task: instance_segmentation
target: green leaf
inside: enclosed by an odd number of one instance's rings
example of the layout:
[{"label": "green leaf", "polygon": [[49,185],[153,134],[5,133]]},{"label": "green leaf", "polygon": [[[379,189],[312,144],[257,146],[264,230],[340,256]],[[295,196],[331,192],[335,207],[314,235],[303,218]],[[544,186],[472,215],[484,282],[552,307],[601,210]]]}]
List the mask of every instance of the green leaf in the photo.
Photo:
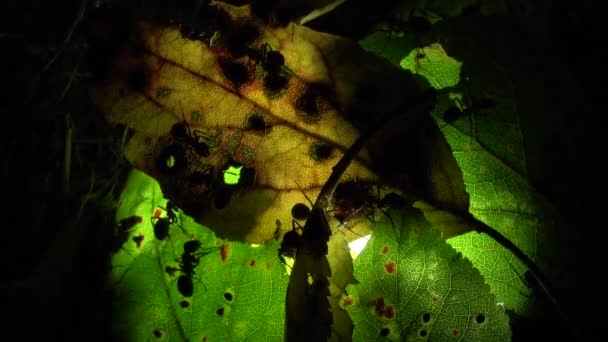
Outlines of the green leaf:
[{"label": "green leaf", "polygon": [[[277,259],[278,241],[272,240],[262,245],[251,245],[220,240],[208,229],[195,223],[192,219],[178,212],[177,223],[171,225],[168,238],[164,240],[156,239],[153,232],[153,222],[158,221],[154,216],[166,217],[166,205],[157,182],[139,171],[133,171],[121,196],[121,204],[117,213],[117,220],[134,215],[143,216],[142,222],[132,227],[127,240],[119,251],[113,255],[110,283],[116,299],[116,310],[114,322],[116,336],[126,340],[149,340],[158,338],[166,340],[250,340],[283,341],[284,306],[287,283],[287,275]],[[167,267],[177,268],[184,252],[183,244],[191,240],[190,236],[203,244],[198,251],[200,260],[192,278],[193,290],[192,297],[184,296],[178,288],[178,277],[184,274],[181,270],[167,271]],[[143,240],[136,242],[141,235]]]},{"label": "green leaf", "polygon": [[477,341],[509,341],[511,334],[507,317],[502,306],[498,305],[489,287],[477,269],[445,242],[437,231],[433,230],[420,212],[414,209],[390,212],[394,228],[386,216],[378,225],[370,241],[355,261],[355,276],[360,284],[347,286],[348,296],[343,298],[341,303],[349,311],[355,324],[354,341],[378,340],[382,335],[393,341],[412,341],[417,340],[446,341],[458,340]]},{"label": "green leaf", "polygon": [[460,70],[463,63],[449,56],[448,56],[440,44],[435,43],[426,47],[414,49],[405,57],[400,62],[401,67],[415,74],[419,74],[427,79],[433,88],[438,89],[448,88],[454,86],[460,82]]}]

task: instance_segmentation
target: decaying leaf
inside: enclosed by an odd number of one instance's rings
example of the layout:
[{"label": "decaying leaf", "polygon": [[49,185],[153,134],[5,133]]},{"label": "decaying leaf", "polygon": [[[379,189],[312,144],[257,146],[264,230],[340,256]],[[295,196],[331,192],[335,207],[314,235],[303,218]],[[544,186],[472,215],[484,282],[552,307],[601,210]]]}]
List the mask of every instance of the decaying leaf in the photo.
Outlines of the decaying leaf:
[{"label": "decaying leaf", "polygon": [[[297,203],[306,202],[305,195],[314,198],[337,160],[358,135],[358,128],[370,124],[397,108],[404,108],[419,95],[420,91],[410,75],[363,51],[353,42],[292,24],[284,28],[268,28],[250,14],[249,7],[220,6],[224,9],[213,39],[196,41],[183,38],[178,27],[166,27],[147,22],[138,23],[133,34],[135,38],[112,64],[112,76],[97,87],[94,95],[111,123],[126,125],[136,131],[124,149],[127,157],[134,165],[159,181],[165,195],[199,222],[210,227],[220,236],[247,242],[260,242],[285,233],[291,226],[290,208]],[[345,172],[350,179],[378,181],[368,152],[362,151]],[[285,65],[273,66],[269,60],[272,51],[281,51]],[[277,233],[277,218],[281,224]]]}]

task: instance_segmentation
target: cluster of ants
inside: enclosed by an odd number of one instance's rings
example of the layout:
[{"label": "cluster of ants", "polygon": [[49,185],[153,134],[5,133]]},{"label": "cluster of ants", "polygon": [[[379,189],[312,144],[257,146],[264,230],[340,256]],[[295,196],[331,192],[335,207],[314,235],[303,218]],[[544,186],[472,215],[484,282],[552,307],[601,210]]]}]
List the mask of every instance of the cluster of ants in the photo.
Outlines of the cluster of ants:
[{"label": "cluster of ants", "polygon": [[[215,247],[201,248],[202,244],[200,240],[193,239],[192,235],[188,233],[178,221],[178,208],[169,200],[164,208],[168,216],[162,218],[158,212],[151,218],[153,226],[153,231],[156,239],[161,241],[170,237],[170,228],[176,225],[189,240],[184,243],[183,247],[184,251],[179,259],[174,259],[178,263],[177,267],[167,266],[164,270],[172,277],[178,270],[181,274],[177,279],[177,290],[185,297],[192,297],[194,288],[193,281],[195,273],[195,269],[199,264],[201,258],[210,253],[221,249],[221,246]],[[119,221],[116,231],[120,234],[120,239],[114,239],[114,244],[119,248],[112,248],[115,253],[124,243],[130,232],[135,225],[142,222],[142,216],[130,216]]]},{"label": "cluster of ants", "polygon": [[166,266],[165,271],[172,276],[178,271],[182,274],[177,278],[177,290],[185,297],[191,297],[193,294],[193,281],[195,273],[195,269],[199,264],[200,259],[211,252],[219,250],[222,247],[212,247],[201,249],[202,245],[201,241],[195,239],[178,223],[176,206],[170,201],[168,201],[166,211],[168,217],[152,217],[153,223],[155,237],[159,240],[165,240],[169,235],[169,230],[171,225],[176,225],[189,240],[184,243],[183,248],[183,252],[180,259],[174,260],[179,263],[177,267]]},{"label": "cluster of ants", "polygon": [[[332,201],[332,209],[328,210],[338,221],[338,230],[346,229],[350,229],[363,219],[368,220],[373,223],[377,222],[375,216],[376,209],[388,216],[385,210],[389,208],[397,208],[405,206],[405,199],[393,191],[380,198],[379,194],[372,194],[373,185],[366,182],[359,182],[356,180],[350,180],[341,183],[337,186]],[[282,264],[287,265],[285,258],[295,259],[297,252],[301,245],[301,234],[303,228],[299,222],[307,219],[311,210],[305,203],[297,203],[291,208],[292,222],[292,229],[285,233],[278,252],[278,258]]]}]

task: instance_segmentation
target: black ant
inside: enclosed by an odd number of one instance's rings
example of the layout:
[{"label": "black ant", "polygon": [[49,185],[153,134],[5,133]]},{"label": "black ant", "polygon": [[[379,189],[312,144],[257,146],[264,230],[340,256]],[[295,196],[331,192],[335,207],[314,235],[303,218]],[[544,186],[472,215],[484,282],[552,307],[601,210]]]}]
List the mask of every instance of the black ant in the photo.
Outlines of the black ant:
[{"label": "black ant", "polygon": [[[278,257],[283,265],[287,265],[285,258],[286,257],[293,259],[295,258],[297,251],[301,245],[301,234],[297,231],[302,231],[302,227],[297,221],[305,220],[310,213],[310,208],[303,203],[297,203],[291,208],[292,219],[292,230],[286,232],[281,243],[281,245],[278,251]],[[280,225],[280,220],[278,225]]]},{"label": "black ant", "polygon": [[173,224],[177,225],[188,238],[190,238],[190,236],[185,230],[178,222],[177,213],[177,208],[172,201],[168,201],[166,209],[167,217],[152,216],[151,220],[156,220],[156,222],[153,222],[153,229],[155,237],[159,240],[165,240],[169,235],[170,226]]},{"label": "black ant", "polygon": [[[375,216],[375,211],[379,210],[384,214],[388,216],[384,209],[389,208],[397,208],[405,206],[405,199],[396,193],[391,192],[380,198],[379,190],[381,188],[377,187],[378,193],[375,197],[372,193],[372,184],[351,180],[338,184],[333,197],[334,217],[340,222],[339,226],[341,229],[345,227],[349,229],[356,225],[356,221],[362,218],[366,219],[373,223],[377,222]],[[392,225],[392,218],[389,217]]]},{"label": "black ant", "polygon": [[282,71],[285,65],[285,57],[278,51],[273,49],[268,43],[264,43],[259,50],[249,49],[248,56],[256,62],[253,67],[254,71],[257,67],[257,63],[260,63],[266,71],[266,75],[263,80],[266,89],[271,92],[278,92],[286,87],[288,79]]},{"label": "black ant", "polygon": [[210,253],[222,247],[212,247],[199,251],[202,245],[202,243],[198,240],[190,240],[185,242],[183,247],[184,251],[180,259],[175,259],[178,263],[178,267],[166,267],[165,269],[168,274],[172,276],[176,271],[180,271],[182,273],[177,280],[177,287],[179,292],[185,297],[191,297],[193,294],[193,280],[195,273],[195,269],[199,264],[201,258]]},{"label": "black ant", "polygon": [[208,138],[199,131],[195,130],[191,130],[185,119],[182,107],[182,116],[184,120],[181,122],[175,123],[172,127],[170,133],[173,138],[184,145],[189,146],[201,157],[208,157],[210,154],[210,146],[206,141]]}]

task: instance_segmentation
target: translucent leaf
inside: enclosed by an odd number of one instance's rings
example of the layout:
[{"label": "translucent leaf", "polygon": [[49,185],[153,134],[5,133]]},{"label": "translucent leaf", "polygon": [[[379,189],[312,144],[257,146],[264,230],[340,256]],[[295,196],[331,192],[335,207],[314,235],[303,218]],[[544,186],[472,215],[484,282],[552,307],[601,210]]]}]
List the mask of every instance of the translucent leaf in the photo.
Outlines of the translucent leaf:
[{"label": "translucent leaf", "polygon": [[425,77],[434,89],[440,89],[452,87],[459,83],[460,79],[460,71],[462,63],[447,55],[442,47],[439,43],[435,43],[429,46],[412,50],[409,54],[400,61],[401,67],[414,73]]},{"label": "translucent leaf", "polygon": [[416,341],[420,340],[441,341],[463,340],[468,341],[509,341],[511,334],[507,317],[502,306],[498,305],[483,277],[471,263],[446,243],[435,230],[431,229],[421,213],[414,209],[389,212],[395,227],[385,218],[379,223],[373,236],[355,262],[355,276],[361,284],[347,286],[348,295],[342,299],[341,304],[350,313],[355,325],[353,341],[379,340],[383,337],[393,341]]},{"label": "translucent leaf", "polygon": [[[290,210],[295,203],[306,203],[305,195],[314,199],[337,160],[358,135],[358,129],[399,108],[405,112],[420,94],[419,87],[409,74],[392,68],[384,61],[362,51],[354,42],[293,25],[271,29],[252,17],[248,7],[233,7],[223,4],[224,8],[231,21],[216,40],[195,41],[182,38],[178,27],[165,27],[143,22],[137,23],[133,40],[112,63],[112,76],[95,89],[94,96],[110,122],[129,126],[134,132],[125,148],[126,157],[137,167],[159,181],[165,195],[196,220],[214,230],[219,236],[246,242],[262,242],[285,233],[291,221]],[[230,35],[245,27],[252,27],[259,33],[246,48],[263,55],[278,50],[286,61],[278,73],[284,82],[277,85],[262,58],[234,57],[230,49]],[[377,180],[370,154],[364,150],[345,172],[349,177],[371,181]],[[186,137],[181,140],[175,137],[180,129]],[[204,150],[191,147],[195,140]],[[225,177],[227,172],[235,179],[230,181]]]},{"label": "translucent leaf", "polygon": [[[159,217],[166,217],[166,205],[157,182],[140,172],[136,171],[131,174],[127,187],[122,192],[117,218],[141,215],[144,220],[130,228],[128,239],[119,251],[113,255],[110,284],[115,297],[114,335],[124,340],[211,340],[246,340],[283,341],[284,307],[287,277],[276,256],[279,243],[273,240],[263,245],[250,245],[217,239],[210,230],[195,223],[187,216],[179,214],[177,223],[171,225],[168,238],[161,240],[155,239],[153,224]],[[180,284],[180,278],[186,273],[180,268],[185,244],[194,240],[202,242],[196,254],[200,259],[191,278],[183,283],[193,286],[190,294],[186,285]]]}]

